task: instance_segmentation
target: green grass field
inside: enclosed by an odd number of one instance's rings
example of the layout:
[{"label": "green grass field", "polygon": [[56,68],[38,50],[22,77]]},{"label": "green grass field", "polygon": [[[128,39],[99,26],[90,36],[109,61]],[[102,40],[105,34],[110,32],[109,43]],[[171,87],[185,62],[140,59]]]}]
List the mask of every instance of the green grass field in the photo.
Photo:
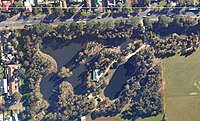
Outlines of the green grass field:
[{"label": "green grass field", "polygon": [[155,117],[151,117],[143,119],[138,119],[135,121],[162,121],[162,119],[163,115],[161,114],[159,114],[159,115]]},{"label": "green grass field", "polygon": [[191,55],[187,57],[184,57],[176,56],[165,59],[162,60],[164,75],[165,81],[166,79],[166,91],[165,95],[166,109],[166,113],[167,121],[200,121],[200,95],[193,96],[189,94],[197,90],[197,87],[193,86],[195,85],[193,84],[199,81],[200,81],[200,49],[199,49]]}]

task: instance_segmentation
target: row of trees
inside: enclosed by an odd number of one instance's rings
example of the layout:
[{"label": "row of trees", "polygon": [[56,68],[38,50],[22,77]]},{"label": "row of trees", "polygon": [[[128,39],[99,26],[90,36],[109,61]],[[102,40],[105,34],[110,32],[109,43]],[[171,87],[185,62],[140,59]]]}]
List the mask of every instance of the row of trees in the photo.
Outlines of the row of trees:
[{"label": "row of trees", "polygon": [[186,34],[187,31],[189,27],[191,27],[197,25],[198,21],[196,18],[193,18],[190,16],[176,15],[172,17],[174,18],[164,15],[161,16],[160,15],[157,22],[154,22],[147,17],[148,18],[144,18],[143,23],[144,21],[144,25],[146,29],[146,30],[153,31],[159,33],[163,31],[163,29],[170,29],[169,31],[179,32],[180,29],[185,30],[183,31],[184,33],[182,34]]},{"label": "row of trees", "polygon": [[[49,37],[57,39],[71,40],[84,38],[103,39],[107,40],[109,39],[124,38],[137,37],[141,37],[144,31],[143,27],[141,26],[141,22],[139,18],[135,17],[131,17],[127,19],[108,20],[96,21],[92,20],[87,22],[87,23],[82,22],[78,23],[74,22],[69,22],[61,24],[57,27],[54,30],[52,26],[45,24],[36,24],[31,30],[31,32],[41,36]],[[171,17],[165,16],[164,15],[159,17],[158,22],[154,22],[150,19],[148,17],[144,19],[144,23],[145,29],[149,31],[153,31],[157,33],[162,33],[163,29],[169,29],[170,32],[173,28],[173,31],[179,33],[182,32],[178,30],[183,30],[182,34],[186,34],[187,30],[191,27],[195,26],[198,22],[197,19],[187,16],[182,16],[178,15],[173,17],[173,20]]]},{"label": "row of trees", "polygon": [[133,30],[131,29],[137,29],[140,24],[140,22],[139,18],[134,18],[132,17],[126,20],[124,19],[115,20],[115,21],[110,20],[96,21],[93,20],[86,23],[78,23],[74,22],[68,23],[70,22],[63,24],[59,25],[56,29],[57,30],[52,32],[55,33],[50,35],[54,37],[55,34],[57,38],[61,38],[63,39],[70,40],[82,37],[90,37],[102,39],[124,38],[129,38],[132,34]]}]

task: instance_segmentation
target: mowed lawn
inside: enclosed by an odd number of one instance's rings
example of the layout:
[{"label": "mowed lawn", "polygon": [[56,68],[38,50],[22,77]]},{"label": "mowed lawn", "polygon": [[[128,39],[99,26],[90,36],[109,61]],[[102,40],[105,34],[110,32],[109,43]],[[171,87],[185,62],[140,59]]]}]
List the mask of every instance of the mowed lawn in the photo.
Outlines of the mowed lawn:
[{"label": "mowed lawn", "polygon": [[163,69],[164,73],[164,77],[166,81],[166,90],[165,97],[166,107],[167,121],[200,121],[200,95],[193,96],[189,94],[197,90],[197,87],[194,86],[194,83],[200,81],[200,49],[199,49],[191,55],[187,57],[179,56],[179,55],[165,59],[162,60]]},{"label": "mowed lawn", "polygon": [[151,117],[143,119],[140,118],[135,121],[162,121],[162,119],[163,115],[161,114],[160,114],[155,117]]}]

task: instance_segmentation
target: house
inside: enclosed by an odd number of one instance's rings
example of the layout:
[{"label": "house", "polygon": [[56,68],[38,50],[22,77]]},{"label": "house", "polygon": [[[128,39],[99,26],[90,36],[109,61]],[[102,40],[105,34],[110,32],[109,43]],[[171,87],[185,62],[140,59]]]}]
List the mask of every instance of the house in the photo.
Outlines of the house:
[{"label": "house", "polygon": [[19,88],[18,83],[17,83],[14,81],[10,82],[9,83],[9,94],[10,96],[14,94],[14,93],[19,91]]},{"label": "house", "polygon": [[8,79],[12,77],[13,77],[14,73],[15,75],[15,70],[19,69],[19,66],[16,64],[12,64],[14,65],[8,65],[7,69],[7,73]]},{"label": "house", "polygon": [[73,3],[74,2],[79,3],[83,2],[83,0],[69,0],[69,3]]},{"label": "house", "polygon": [[157,3],[161,1],[159,0],[151,0],[151,5],[153,3]]},{"label": "house", "polygon": [[24,1],[25,12],[32,12],[32,6],[29,0],[25,0],[27,1]]},{"label": "house", "polygon": [[103,101],[103,98],[98,95],[95,97],[96,101],[101,102]]},{"label": "house", "polygon": [[13,117],[15,121],[19,121],[17,114],[13,114],[15,115]]},{"label": "house", "polygon": [[95,7],[102,7],[102,0],[94,0],[94,3]]},{"label": "house", "polygon": [[86,116],[82,116],[81,119],[81,121],[86,121]]},{"label": "house", "polygon": [[25,12],[32,12],[32,6],[35,6],[35,4],[34,0],[26,0],[25,2],[24,0]]},{"label": "house", "polygon": [[126,1],[128,5],[132,5],[134,2],[134,0],[128,0]]},{"label": "house", "polygon": [[8,87],[7,83],[7,79],[2,79],[4,80],[0,80],[0,95],[7,94],[8,92],[8,88],[6,87]]},{"label": "house", "polygon": [[100,76],[101,74],[99,69],[95,69],[93,72],[93,81],[98,82],[100,78]]},{"label": "house", "polygon": [[92,4],[92,0],[86,0],[86,7],[89,7],[89,10],[91,10]]},{"label": "house", "polygon": [[9,8],[12,4],[14,1],[15,0],[0,0],[0,7],[4,8],[0,11],[5,12],[11,12],[11,10],[9,10]]},{"label": "house", "polygon": [[43,5],[41,6],[49,4],[59,3],[59,0],[37,0],[37,5]]},{"label": "house", "polygon": [[88,96],[89,101],[90,99],[94,98],[92,94],[91,94],[89,95]]},{"label": "house", "polygon": [[0,114],[0,121],[4,121],[3,118],[4,120],[3,115],[3,114]]},{"label": "house", "polygon": [[107,7],[115,7],[116,5],[116,0],[107,0]]},{"label": "house", "polygon": [[13,121],[12,116],[8,115],[7,116],[5,121]]}]

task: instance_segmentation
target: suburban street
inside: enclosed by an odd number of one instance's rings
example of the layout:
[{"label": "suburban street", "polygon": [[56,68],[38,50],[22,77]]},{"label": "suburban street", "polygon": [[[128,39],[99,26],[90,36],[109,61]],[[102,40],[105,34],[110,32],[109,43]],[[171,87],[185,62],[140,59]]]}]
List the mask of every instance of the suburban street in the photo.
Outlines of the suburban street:
[{"label": "suburban street", "polygon": [[[8,26],[11,29],[16,29],[25,27],[23,26],[25,25],[29,25],[39,23],[43,23],[44,19],[45,21],[45,17],[44,15],[39,17],[38,16],[36,20],[34,16],[26,19],[18,19],[19,15],[15,15],[14,17],[10,18],[5,21],[0,22],[0,30],[6,29]],[[130,16],[136,16],[140,18],[141,19],[145,18],[143,17],[148,17],[152,20],[157,21],[159,16],[164,15],[171,15],[169,16],[178,15],[184,15],[188,16],[195,17],[199,16],[199,12],[183,12],[185,11],[184,8],[180,9],[181,8],[177,9],[172,9],[168,12],[163,12],[163,11],[155,13],[156,12],[151,12],[148,8],[146,11],[142,12],[140,12],[137,16],[136,13],[131,14]],[[77,21],[77,19],[75,19],[75,16],[72,17],[63,21],[58,18],[56,18],[53,22],[49,22],[49,24],[51,24],[55,26],[59,25],[61,23],[68,21]],[[103,13],[99,16],[101,16],[101,19],[112,19],[129,18],[126,16],[115,17],[111,16],[105,15],[107,13]],[[99,18],[95,17],[91,19],[90,17],[86,17],[86,18],[82,20],[87,21],[94,19],[98,19]],[[46,20],[49,21],[51,20]]]}]

